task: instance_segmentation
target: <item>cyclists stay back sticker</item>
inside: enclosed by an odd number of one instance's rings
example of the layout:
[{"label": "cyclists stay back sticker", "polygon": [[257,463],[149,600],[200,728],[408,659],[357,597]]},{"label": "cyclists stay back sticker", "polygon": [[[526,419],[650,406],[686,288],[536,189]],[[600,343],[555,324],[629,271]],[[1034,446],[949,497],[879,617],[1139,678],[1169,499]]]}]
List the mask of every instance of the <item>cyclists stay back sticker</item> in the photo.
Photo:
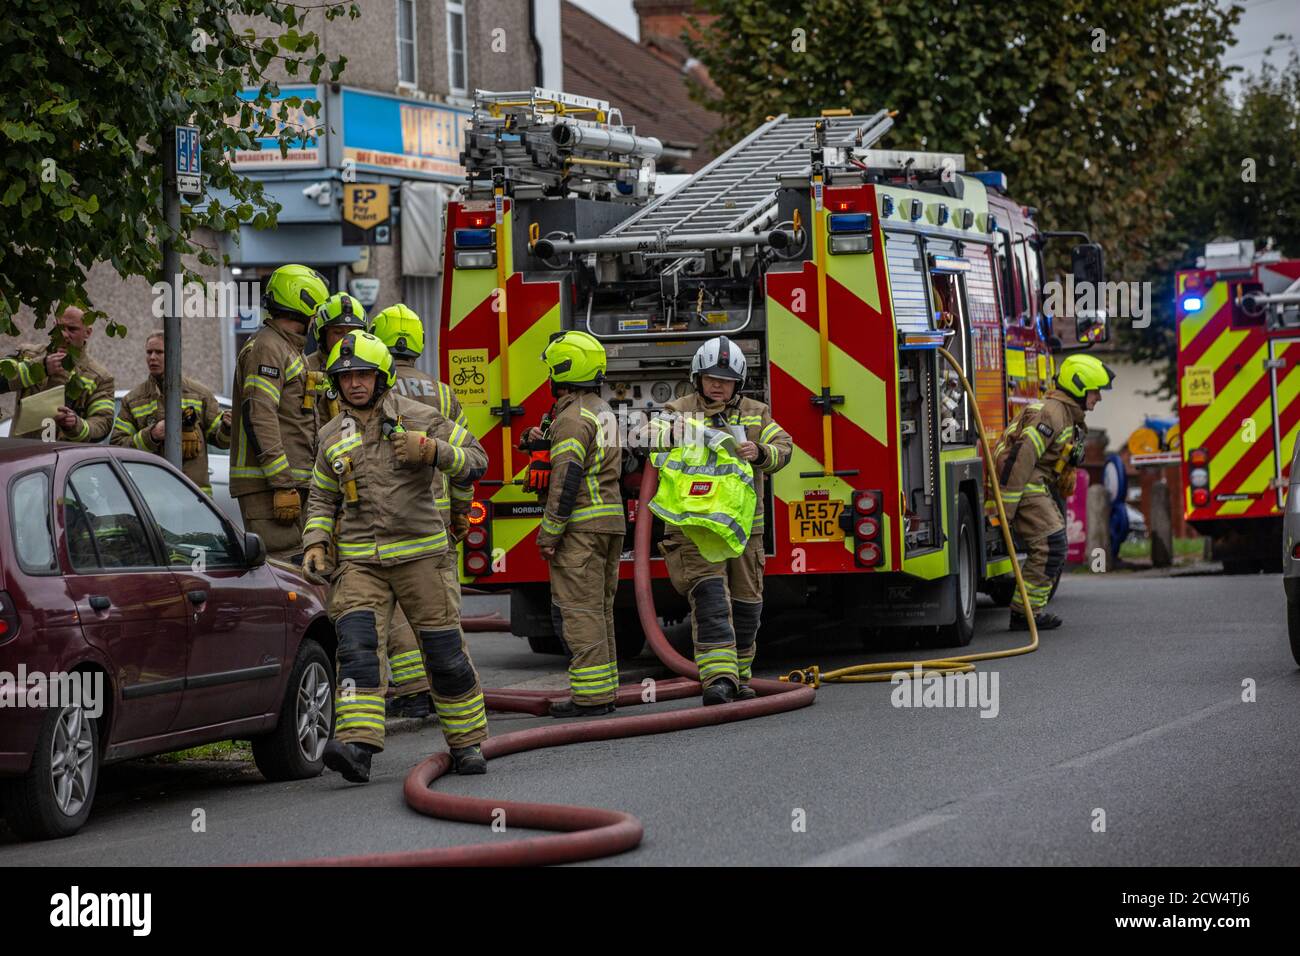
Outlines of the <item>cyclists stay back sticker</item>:
[{"label": "cyclists stay back sticker", "polygon": [[481,406],[488,404],[487,368],[488,364],[488,348],[474,349],[448,350],[449,383],[456,397],[462,405],[468,406],[472,405]]},{"label": "cyclists stay back sticker", "polygon": [[1210,405],[1215,399],[1214,368],[1209,366],[1189,366],[1183,370],[1182,389],[1182,404],[1186,407]]}]

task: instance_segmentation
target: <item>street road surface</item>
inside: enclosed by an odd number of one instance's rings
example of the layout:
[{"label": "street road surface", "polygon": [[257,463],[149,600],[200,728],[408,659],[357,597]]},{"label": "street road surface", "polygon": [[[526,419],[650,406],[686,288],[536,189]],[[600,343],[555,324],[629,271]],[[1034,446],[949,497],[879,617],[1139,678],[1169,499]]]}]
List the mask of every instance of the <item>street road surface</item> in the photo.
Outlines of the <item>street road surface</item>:
[{"label": "street road surface", "polygon": [[[486,777],[441,779],[435,786],[446,791],[516,800],[589,804],[631,811],[645,823],[643,846],[603,865],[892,864],[1294,865],[1300,861],[1300,733],[1300,674],[1289,653],[1279,576],[1083,574],[1068,575],[1052,608],[1068,621],[1033,655],[990,662],[980,670],[997,674],[997,716],[981,717],[979,708],[896,708],[890,684],[826,686],[812,707],[789,714],[699,730],[532,752],[496,760]],[[0,865],[230,864],[456,845],[526,835],[428,819],[405,807],[401,789],[406,772],[431,750],[444,747],[436,723],[392,735],[368,787],[349,785],[333,774],[293,784],[268,784],[246,762],[130,763],[106,769],[94,812],[82,834],[55,843],[21,844],[0,824]],[[505,634],[470,635],[471,650],[488,686],[563,686],[563,659],[533,655],[523,641]],[[907,652],[865,655],[851,635],[795,634],[766,640],[759,677],[818,662],[824,668],[905,656]],[[981,608],[973,651],[1015,646],[1027,636],[1007,633],[1005,609]],[[498,734],[551,722],[538,718],[494,714],[490,729]],[[627,664],[624,680],[659,672],[649,657]],[[500,609],[501,598],[469,598],[466,613]],[[191,832],[195,809],[206,814],[206,833]]]}]

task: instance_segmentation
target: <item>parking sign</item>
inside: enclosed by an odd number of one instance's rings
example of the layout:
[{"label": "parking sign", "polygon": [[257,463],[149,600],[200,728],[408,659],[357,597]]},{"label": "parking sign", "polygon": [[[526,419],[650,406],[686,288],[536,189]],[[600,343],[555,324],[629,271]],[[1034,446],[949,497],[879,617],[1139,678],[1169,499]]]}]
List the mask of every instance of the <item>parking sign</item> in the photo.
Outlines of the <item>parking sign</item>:
[{"label": "parking sign", "polygon": [[177,126],[175,130],[176,153],[175,158],[175,172],[178,192],[182,194],[197,195],[202,193],[201,176],[201,151],[198,127],[192,126]]}]

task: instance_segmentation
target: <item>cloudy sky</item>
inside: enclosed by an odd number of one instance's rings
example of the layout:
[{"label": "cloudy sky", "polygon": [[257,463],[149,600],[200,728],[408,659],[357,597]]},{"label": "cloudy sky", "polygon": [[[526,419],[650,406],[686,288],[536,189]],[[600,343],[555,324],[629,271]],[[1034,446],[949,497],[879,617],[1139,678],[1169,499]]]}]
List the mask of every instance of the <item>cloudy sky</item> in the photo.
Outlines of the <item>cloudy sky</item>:
[{"label": "cloudy sky", "polygon": [[[1225,59],[1228,64],[1239,66],[1251,71],[1257,70],[1266,57],[1265,48],[1271,45],[1275,48],[1269,57],[1275,65],[1282,65],[1300,40],[1300,0],[1240,0],[1246,8],[1236,30],[1236,45],[1230,49]],[[637,39],[637,22],[631,0],[571,0],[576,4],[632,38]],[[1279,33],[1290,34],[1287,39],[1275,41],[1274,36]],[[1220,6],[1230,6],[1230,0],[1220,0]]]}]

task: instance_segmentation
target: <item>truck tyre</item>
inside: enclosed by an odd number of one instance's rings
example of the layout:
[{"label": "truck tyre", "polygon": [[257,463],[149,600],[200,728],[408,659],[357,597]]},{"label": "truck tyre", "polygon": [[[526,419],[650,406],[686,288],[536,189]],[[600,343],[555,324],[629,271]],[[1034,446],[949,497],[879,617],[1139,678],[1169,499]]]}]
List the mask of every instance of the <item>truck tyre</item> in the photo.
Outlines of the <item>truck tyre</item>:
[{"label": "truck tyre", "polygon": [[985,582],[984,591],[998,607],[1009,607],[1016,590],[1016,582],[1013,574],[1000,576]]},{"label": "truck tyre", "polygon": [[646,639],[637,609],[633,608],[615,609],[615,640],[618,659],[622,661],[632,660],[641,654],[646,644]]},{"label": "truck tyre", "polygon": [[60,708],[50,707],[38,735],[31,767],[24,777],[0,782],[0,804],[10,827],[20,837],[31,840],[57,839],[76,834],[88,819],[97,789],[101,763],[97,721],[89,717],[78,703]]},{"label": "truck tyre", "polygon": [[334,681],[332,663],[321,646],[315,640],[303,638],[289,678],[286,684],[278,720],[274,730],[251,739],[254,762],[265,779],[273,782],[314,778],[322,773],[324,748],[334,732]]},{"label": "truck tyre", "polygon": [[925,637],[922,642],[925,646],[940,647],[964,647],[970,644],[975,632],[975,616],[979,574],[976,527],[968,497],[964,494],[959,496],[958,521],[956,536],[955,558],[957,566],[956,582],[957,600],[956,618],[952,623],[939,626],[935,635]]},{"label": "truck tyre", "polygon": [[1300,666],[1300,599],[1287,598],[1287,619],[1290,645],[1293,658],[1298,666]]},{"label": "truck tyre", "polygon": [[533,653],[551,655],[565,655],[565,650],[558,636],[552,635],[531,635],[526,638],[529,646]]}]

